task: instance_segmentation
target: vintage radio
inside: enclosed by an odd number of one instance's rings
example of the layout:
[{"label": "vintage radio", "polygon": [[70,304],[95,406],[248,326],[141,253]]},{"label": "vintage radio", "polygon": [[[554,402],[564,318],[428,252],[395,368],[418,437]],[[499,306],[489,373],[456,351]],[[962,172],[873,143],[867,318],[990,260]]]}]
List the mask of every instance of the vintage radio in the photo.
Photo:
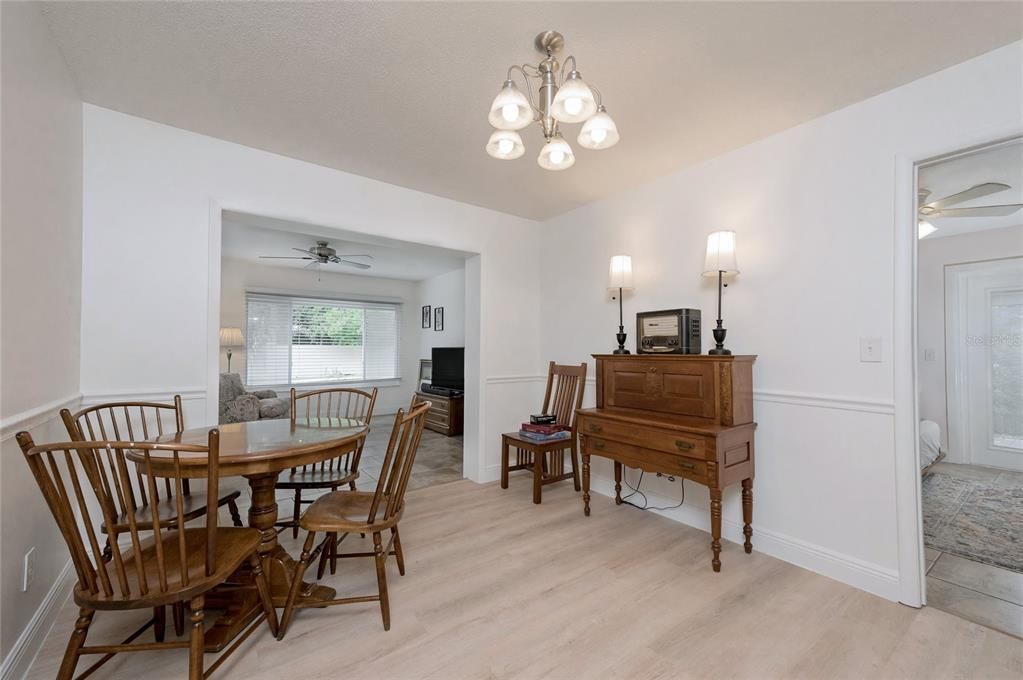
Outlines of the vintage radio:
[{"label": "vintage radio", "polygon": [[677,309],[637,313],[637,353],[642,354],[664,353],[685,354],[701,354],[701,311],[697,309]]}]

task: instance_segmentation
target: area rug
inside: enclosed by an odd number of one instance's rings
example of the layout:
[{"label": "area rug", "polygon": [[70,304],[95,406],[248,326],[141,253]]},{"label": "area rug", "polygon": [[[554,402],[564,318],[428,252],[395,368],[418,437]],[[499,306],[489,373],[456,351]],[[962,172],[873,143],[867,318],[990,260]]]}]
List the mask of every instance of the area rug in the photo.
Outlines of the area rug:
[{"label": "area rug", "polygon": [[958,555],[976,561],[1023,573],[1023,487],[1002,485],[991,482],[967,479],[931,471],[922,479],[922,502],[925,546],[933,549]]}]

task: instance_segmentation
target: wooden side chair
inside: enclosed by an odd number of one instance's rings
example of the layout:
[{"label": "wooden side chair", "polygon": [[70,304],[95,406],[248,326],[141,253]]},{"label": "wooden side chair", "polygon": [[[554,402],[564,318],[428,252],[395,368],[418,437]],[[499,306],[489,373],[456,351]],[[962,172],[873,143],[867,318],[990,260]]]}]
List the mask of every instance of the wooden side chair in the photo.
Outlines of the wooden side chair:
[{"label": "wooden side chair", "polygon": [[[337,558],[370,557],[375,558],[378,587],[378,595],[342,598],[326,602],[316,602],[307,606],[347,604],[379,601],[385,631],[391,628],[385,566],[387,557],[394,554],[400,575],[406,573],[398,526],[405,508],[404,498],[423,430],[426,415],[431,402],[422,402],[406,413],[400,409],[396,415],[380,476],[374,492],[336,491],[320,497],[306,510],[301,519],[301,527],[308,532],[293,583],[286,602],[277,639],[283,639],[296,609],[304,606],[297,599],[304,575],[310,563],[327,550],[336,550],[339,543],[350,533],[372,534],[375,551],[335,554]],[[385,530],[391,533],[390,541],[384,547],[382,535]],[[314,550],[316,533],[327,534]],[[341,539],[330,540],[340,533]]]},{"label": "wooden side chair", "polygon": [[[152,402],[114,402],[100,404],[72,413],[65,408],[59,412],[71,441],[142,440],[184,430],[183,409],[180,395],[174,395],[172,404]],[[139,467],[128,461],[129,476],[123,502],[116,505],[111,524],[104,519],[99,528],[107,536],[103,554],[108,561],[119,536],[128,533],[132,522],[139,531],[151,531],[156,519],[166,528],[173,526],[181,509],[187,522],[206,515],[206,496],[192,496],[188,478],[182,481],[181,491],[182,508],[178,506],[177,490],[168,478],[151,486]],[[241,491],[230,490],[220,495],[215,507],[228,507],[234,526],[243,526],[237,503]],[[173,619],[176,633],[180,636],[184,633],[184,606],[175,605]],[[164,639],[164,613],[158,612],[156,629],[157,641]]]},{"label": "wooden side chair", "polygon": [[[274,635],[277,631],[277,618],[257,551],[262,536],[258,529],[245,527],[219,528],[215,501],[218,496],[219,430],[210,430],[207,446],[116,441],[68,442],[36,446],[28,432],[17,433],[18,442],[68,548],[78,578],[72,594],[80,610],[57,676],[61,680],[72,678],[81,655],[102,655],[81,677],[87,676],[119,652],[171,649],[189,649],[189,680],[197,680],[214,671],[265,619]],[[210,667],[204,671],[204,594],[223,583],[245,562],[253,572],[264,611]],[[119,644],[85,645],[95,612],[140,609],[163,611],[164,606],[182,601],[189,602],[191,631],[188,640],[132,643],[150,626],[160,625],[155,616]],[[174,486],[178,513],[167,523],[156,513],[146,531],[135,520],[139,509],[131,492],[130,467],[139,467],[151,497],[157,492],[157,482],[152,469],[154,454],[172,468],[172,474],[161,472]],[[182,458],[200,455],[208,460],[203,528],[185,528],[191,516],[185,514]],[[96,526],[114,526],[120,507],[127,507],[127,548],[113,541],[110,559],[104,557]],[[135,465],[126,458],[129,450],[143,459]]]},{"label": "wooden side chair", "polygon": [[[358,468],[365,441],[364,437],[355,450],[321,462],[291,469],[287,475],[281,475],[277,484],[277,489],[290,489],[295,491],[292,519],[278,522],[277,527],[292,528],[292,537],[297,539],[302,505],[313,503],[312,499],[302,499],[302,490],[326,490],[335,491],[346,483],[353,492],[356,488],[355,480],[359,477]],[[325,418],[357,420],[370,426],[378,389],[374,387],[370,392],[349,388],[336,388],[297,393],[293,387],[290,394],[291,423],[308,424]]]},{"label": "wooden side chair", "polygon": [[[555,415],[557,424],[571,427],[570,438],[545,442],[534,441],[522,436],[518,432],[502,434],[502,454],[501,487],[507,490],[510,471],[526,469],[531,470],[533,475],[533,503],[540,504],[542,500],[541,490],[543,486],[571,478],[577,492],[581,490],[579,472],[578,444],[575,427],[576,411],[581,405],[585,388],[587,365],[559,365],[552,361],[549,367],[542,413]],[[570,452],[572,467],[570,472],[565,471],[565,452]],[[510,464],[510,448],[515,448],[516,463]]]}]

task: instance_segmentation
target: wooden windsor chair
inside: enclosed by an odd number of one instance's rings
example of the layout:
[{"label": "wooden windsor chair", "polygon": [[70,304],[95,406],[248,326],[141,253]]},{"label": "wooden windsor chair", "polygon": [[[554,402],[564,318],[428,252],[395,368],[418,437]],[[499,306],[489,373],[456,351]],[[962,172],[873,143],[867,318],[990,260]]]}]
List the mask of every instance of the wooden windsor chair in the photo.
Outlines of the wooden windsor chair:
[{"label": "wooden windsor chair", "polygon": [[[67,409],[62,409],[59,414],[72,441],[143,440],[185,430],[181,395],[174,395],[172,403],[144,402],[115,402],[98,404],[72,413]],[[107,535],[103,555],[110,560],[118,536],[128,532],[130,519],[140,531],[151,531],[155,517],[166,527],[170,527],[177,520],[179,509],[175,486],[166,478],[151,487],[139,467],[129,461],[129,479],[125,499],[132,502],[118,505],[111,524],[101,523],[100,530]],[[189,480],[184,479],[181,486],[183,515],[188,522],[206,514],[206,496],[192,496]],[[240,491],[230,490],[219,496],[215,507],[227,506],[235,527],[243,526],[237,503]],[[173,620],[175,631],[179,636],[184,633],[185,621],[183,604],[175,604]],[[156,614],[155,632],[158,642],[164,639],[165,613],[162,608]]]},{"label": "wooden windsor chair", "polygon": [[[407,413],[400,409],[396,414],[380,477],[373,492],[335,491],[320,497],[306,510],[301,519],[301,527],[308,532],[292,586],[286,602],[277,639],[283,639],[297,609],[305,606],[297,601],[302,579],[310,563],[331,547],[335,548],[350,533],[372,534],[374,552],[339,553],[337,558],[371,557],[375,559],[378,590],[377,596],[357,596],[309,604],[316,607],[379,601],[384,629],[390,629],[390,615],[385,566],[387,557],[394,554],[400,575],[406,573],[398,526],[405,509],[405,495],[421,437],[430,402],[421,402]],[[383,531],[390,531],[391,538],[385,547],[381,536]],[[314,549],[316,533],[326,533],[325,538]],[[331,535],[338,535],[342,538],[331,541]]]},{"label": "wooden windsor chair", "polygon": [[[103,655],[79,677],[87,676],[119,652],[171,649],[189,649],[189,680],[198,680],[213,672],[265,619],[276,636],[277,618],[257,551],[262,536],[257,528],[219,527],[215,501],[218,493],[219,430],[209,432],[207,445],[160,444],[123,441],[81,441],[36,445],[26,431],[15,436],[70,552],[78,580],[72,594],[80,610],[57,676],[61,680],[72,678],[81,655]],[[224,582],[246,561],[252,570],[263,607],[263,612],[205,672],[203,628],[205,593]],[[118,644],[85,645],[95,612],[153,608],[157,610],[182,600],[190,603],[190,639],[167,642],[133,642],[156,621],[155,617]],[[129,450],[138,461],[149,495],[156,494],[157,482],[152,469],[153,456],[172,462],[177,514],[170,523],[157,514],[146,531],[135,520],[137,509],[132,490]],[[204,527],[186,528],[185,499],[182,460],[201,455],[207,470]],[[113,526],[119,507],[128,507],[126,531],[112,544],[110,559],[104,557],[96,529],[97,525]]]},{"label": "wooden windsor chair", "polygon": [[[277,483],[277,488],[295,490],[292,519],[278,522],[274,525],[283,529],[291,527],[293,539],[298,537],[302,504],[312,504],[313,499],[301,497],[303,490],[324,490],[335,491],[346,483],[354,492],[364,443],[364,438],[355,450],[321,462],[290,469],[289,474],[282,474]],[[290,394],[290,415],[292,424],[322,423],[324,419],[355,420],[370,425],[377,395],[377,387],[368,392],[352,388],[336,388],[297,393],[293,387]]]},{"label": "wooden windsor chair", "polygon": [[[579,474],[578,442],[575,426],[576,412],[581,406],[585,389],[587,365],[560,365],[550,361],[542,413],[555,415],[557,424],[569,427],[570,437],[551,441],[534,441],[515,432],[502,434],[502,453],[501,488],[508,489],[509,471],[527,469],[533,472],[533,503],[541,504],[543,486],[572,478],[576,492],[581,490]],[[570,454],[572,467],[570,472],[565,471],[565,452]],[[515,464],[510,464],[510,448],[515,448]]]}]

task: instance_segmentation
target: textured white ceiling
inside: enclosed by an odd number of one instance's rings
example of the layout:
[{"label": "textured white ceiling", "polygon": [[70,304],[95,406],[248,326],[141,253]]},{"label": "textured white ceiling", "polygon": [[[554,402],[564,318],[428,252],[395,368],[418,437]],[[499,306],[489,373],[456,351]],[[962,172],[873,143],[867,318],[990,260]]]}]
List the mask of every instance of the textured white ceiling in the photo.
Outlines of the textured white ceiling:
[{"label": "textured white ceiling", "polygon": [[[1023,30],[1023,3],[696,2],[690,3],[511,3],[54,2],[43,9],[86,102],[426,192],[531,218],[545,218],[743,145],[1019,39]],[[523,131],[527,154],[516,161],[494,161],[482,150],[490,132],[485,115],[511,63],[536,62],[533,35],[544,29],[561,30],[584,78],[598,87],[623,136],[617,147],[599,152],[577,148],[577,126],[568,126],[566,137],[577,150],[576,166],[558,174],[535,165],[542,135],[535,128]]]},{"label": "textured white ceiling", "polygon": [[[1009,185],[1009,189],[948,207],[962,208],[1023,203],[1023,140],[1019,139],[1009,142],[921,167],[918,174],[918,186],[932,191],[925,201],[934,201],[984,183],[995,182]],[[997,217],[947,218],[933,218],[928,220],[938,229],[926,238],[931,239],[1023,224],[1023,209],[1008,216]]]},{"label": "textured white ceiling", "polygon": [[[222,229],[222,256],[268,266],[301,269],[309,262],[297,260],[261,259],[261,256],[302,256],[294,248],[312,249],[318,240],[324,240],[340,255],[369,254],[371,258],[351,258],[372,266],[367,270],[339,265],[324,265],[321,271],[352,275],[401,279],[419,281],[464,267],[468,253],[352,232],[231,211],[224,211]],[[311,281],[317,276],[314,269],[310,273]]]}]

